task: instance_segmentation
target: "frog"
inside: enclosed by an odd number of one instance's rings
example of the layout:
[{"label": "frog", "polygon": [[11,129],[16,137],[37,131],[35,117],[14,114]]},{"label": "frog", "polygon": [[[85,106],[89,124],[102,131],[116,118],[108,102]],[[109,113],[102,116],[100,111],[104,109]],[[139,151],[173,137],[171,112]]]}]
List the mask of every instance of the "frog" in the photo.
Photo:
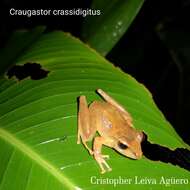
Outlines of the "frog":
[{"label": "frog", "polygon": [[[120,104],[113,98],[101,89],[97,89],[97,93],[104,99],[104,101],[94,100],[88,107],[86,96],[82,95],[79,98],[78,123],[77,145],[78,144],[82,143],[88,151],[90,155],[92,155],[98,164],[101,170],[101,174],[111,171],[112,169],[106,161],[110,156],[102,154],[102,146],[104,145],[114,149],[122,155],[135,160],[142,158],[143,154],[141,146],[144,136],[143,132],[134,128],[133,124],[133,120],[131,114]],[[86,142],[94,141],[91,149]]]}]

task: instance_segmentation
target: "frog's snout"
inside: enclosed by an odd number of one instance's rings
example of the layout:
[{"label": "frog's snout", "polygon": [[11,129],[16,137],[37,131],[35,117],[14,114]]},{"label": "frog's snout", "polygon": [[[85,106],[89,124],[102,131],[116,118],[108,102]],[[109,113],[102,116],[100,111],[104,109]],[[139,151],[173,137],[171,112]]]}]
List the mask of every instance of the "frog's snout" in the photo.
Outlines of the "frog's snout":
[{"label": "frog's snout", "polygon": [[137,159],[141,159],[143,154],[142,152],[137,152],[139,153],[135,153],[136,160]]}]

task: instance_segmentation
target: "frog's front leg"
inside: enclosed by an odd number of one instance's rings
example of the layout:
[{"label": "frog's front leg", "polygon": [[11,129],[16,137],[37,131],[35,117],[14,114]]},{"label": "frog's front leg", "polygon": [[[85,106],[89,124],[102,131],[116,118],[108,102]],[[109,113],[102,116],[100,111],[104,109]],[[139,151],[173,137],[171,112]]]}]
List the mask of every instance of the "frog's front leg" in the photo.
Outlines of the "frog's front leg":
[{"label": "frog's front leg", "polygon": [[91,155],[93,154],[93,152],[88,146],[86,142],[91,140],[94,135],[95,135],[96,129],[93,129],[90,125],[90,116],[89,109],[87,104],[86,97],[84,96],[80,96],[79,99],[79,104],[78,121],[78,135],[77,144],[80,144],[80,137],[82,141],[82,142],[87,150],[88,150]]},{"label": "frog's front leg", "polygon": [[94,153],[94,157],[97,162],[99,165],[101,169],[101,172],[102,174],[106,172],[106,171],[110,171],[112,170],[110,166],[109,168],[109,166],[105,160],[105,158],[109,158],[109,156],[107,155],[102,155],[101,153],[102,145],[110,146],[110,147],[114,146],[111,144],[113,143],[107,140],[106,139],[106,138],[98,136],[98,137],[95,138],[93,146]]}]

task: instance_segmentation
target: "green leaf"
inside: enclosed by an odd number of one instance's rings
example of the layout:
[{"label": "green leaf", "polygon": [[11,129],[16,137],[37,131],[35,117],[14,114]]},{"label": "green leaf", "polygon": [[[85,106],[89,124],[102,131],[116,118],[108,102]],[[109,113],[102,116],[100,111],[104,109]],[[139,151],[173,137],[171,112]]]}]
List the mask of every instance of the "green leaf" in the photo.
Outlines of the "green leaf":
[{"label": "green leaf", "polygon": [[87,17],[84,23],[82,32],[84,40],[100,53],[105,56],[105,55],[109,53],[109,52],[119,40],[127,30],[139,11],[144,2],[144,0],[140,0],[114,1],[110,1],[94,0],[92,6],[93,9],[97,11],[100,10],[101,14],[100,16],[91,16]]},{"label": "green leaf", "polygon": [[[104,147],[102,152],[111,156],[107,163],[112,167],[113,171],[105,174],[101,176],[99,167],[94,159],[88,153],[82,145],[77,145],[77,97],[84,94],[87,98],[89,103],[100,98],[95,92],[96,88],[101,88],[123,105],[131,114],[133,118],[135,127],[142,130],[147,134],[150,141],[173,149],[177,147],[187,147],[182,141],[155,105],[150,94],[144,86],[138,83],[135,79],[116,68],[93,50],[86,46],[78,40],[69,35],[62,32],[54,32],[44,34],[35,42],[19,57],[15,63],[21,65],[28,62],[41,64],[42,68],[50,71],[46,78],[39,80],[32,80],[29,78],[19,81],[12,79],[8,80],[2,76],[0,80],[0,161],[1,165],[0,170],[0,190],[29,190],[44,189],[48,190],[77,189],[114,189],[115,185],[120,189],[126,188],[131,189],[145,189],[149,188],[156,189],[163,189],[166,185],[158,183],[163,175],[166,178],[190,178],[190,172],[173,165],[164,163],[151,161],[145,158],[134,161],[122,156],[118,154],[112,149]],[[136,185],[134,180],[135,176],[151,178],[157,180],[157,184],[143,185]],[[131,184],[123,184],[113,185],[113,179],[131,179]],[[189,184],[171,185],[171,189],[189,189]],[[106,179],[111,183],[103,186],[97,183],[96,178]]]}]

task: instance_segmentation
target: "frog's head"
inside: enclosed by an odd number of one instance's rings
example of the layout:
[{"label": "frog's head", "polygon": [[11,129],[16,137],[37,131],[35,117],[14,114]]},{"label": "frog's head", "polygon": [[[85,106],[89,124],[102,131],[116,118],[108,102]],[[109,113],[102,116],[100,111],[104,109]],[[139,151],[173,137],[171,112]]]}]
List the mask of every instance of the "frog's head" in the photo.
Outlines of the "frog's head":
[{"label": "frog's head", "polygon": [[134,130],[133,130],[130,135],[128,133],[128,136],[123,136],[119,137],[117,142],[114,147],[118,152],[127,157],[134,159],[139,159],[141,158],[143,153],[142,154],[141,143],[142,141],[144,136],[143,132],[138,131]]}]

